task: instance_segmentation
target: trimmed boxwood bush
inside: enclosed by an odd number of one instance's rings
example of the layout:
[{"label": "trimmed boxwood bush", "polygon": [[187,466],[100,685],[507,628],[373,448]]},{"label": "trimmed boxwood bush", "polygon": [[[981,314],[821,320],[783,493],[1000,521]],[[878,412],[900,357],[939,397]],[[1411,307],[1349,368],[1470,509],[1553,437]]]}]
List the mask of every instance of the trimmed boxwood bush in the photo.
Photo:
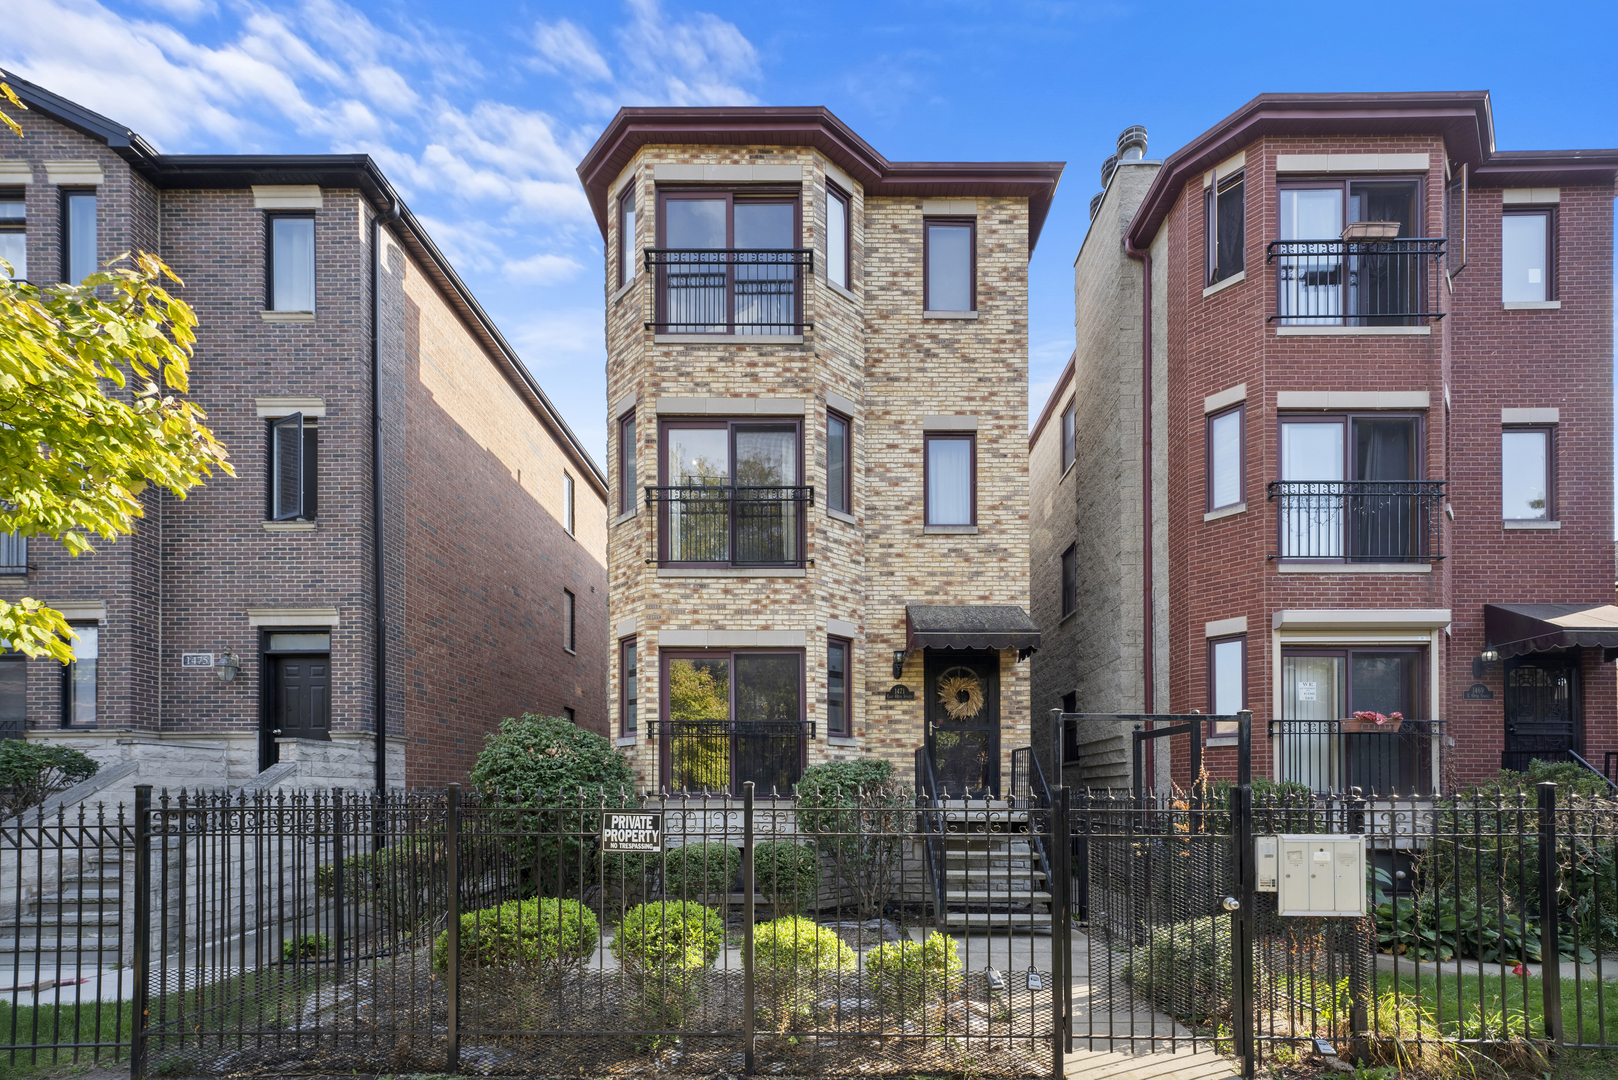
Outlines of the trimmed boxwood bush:
[{"label": "trimmed boxwood bush", "polygon": [[1231,1015],[1231,927],[1228,919],[1206,916],[1153,929],[1146,944],[1132,948],[1121,975],[1140,996],[1175,1018],[1198,1026]]},{"label": "trimmed boxwood bush", "polygon": [[817,852],[813,847],[788,841],[766,841],[754,845],[754,877],[757,890],[773,905],[777,916],[787,913],[800,914],[816,899],[820,881],[820,864]]},{"label": "trimmed boxwood bush", "polygon": [[944,1004],[954,989],[955,977],[963,968],[954,940],[934,930],[920,943],[909,941],[890,942],[878,946],[865,956],[865,968],[868,981],[884,1008],[913,1016],[918,1015],[930,1007]]},{"label": "trimmed boxwood bush", "polygon": [[[593,954],[599,939],[599,923],[593,912],[574,900],[551,898],[511,901],[462,915],[460,930],[461,957],[464,964],[488,967],[515,965],[534,965],[559,969],[579,963]],[[433,953],[433,965],[441,970],[448,965],[448,929],[436,936]]]},{"label": "trimmed boxwood bush", "polygon": [[664,864],[663,895],[670,900],[691,900],[701,902],[711,897],[718,898],[730,892],[740,870],[741,853],[738,848],[722,842],[702,842],[683,845],[668,851]]},{"label": "trimmed boxwood bush", "polygon": [[654,975],[697,970],[706,967],[716,959],[724,941],[724,921],[717,911],[697,903],[681,901],[662,901],[639,905],[627,911],[615,931],[610,950],[622,965],[637,972]]},{"label": "trimmed boxwood bush", "polygon": [[819,975],[854,968],[858,955],[843,942],[835,932],[803,917],[790,916],[756,925],[754,933],[759,999],[766,1021],[784,1030],[795,1021],[812,1017]]}]

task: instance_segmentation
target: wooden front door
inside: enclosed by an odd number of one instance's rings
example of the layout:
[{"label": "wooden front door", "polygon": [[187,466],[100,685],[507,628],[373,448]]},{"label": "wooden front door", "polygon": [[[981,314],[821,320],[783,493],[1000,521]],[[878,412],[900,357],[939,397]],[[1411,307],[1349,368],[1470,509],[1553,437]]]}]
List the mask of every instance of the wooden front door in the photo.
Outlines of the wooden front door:
[{"label": "wooden front door", "polygon": [[952,650],[928,651],[926,657],[926,740],[940,794],[955,797],[984,798],[998,796],[1000,779],[999,752],[998,654],[991,653],[969,653]]},{"label": "wooden front door", "polygon": [[1504,696],[1505,730],[1501,768],[1525,771],[1530,760],[1567,761],[1567,751],[1581,751],[1581,694],[1579,657],[1577,649],[1564,653],[1544,653],[1506,660]]},{"label": "wooden front door", "polygon": [[299,738],[325,740],[330,738],[330,654],[296,654],[269,656],[271,694],[266,717],[266,742],[268,761],[264,767],[278,761],[275,738]]}]

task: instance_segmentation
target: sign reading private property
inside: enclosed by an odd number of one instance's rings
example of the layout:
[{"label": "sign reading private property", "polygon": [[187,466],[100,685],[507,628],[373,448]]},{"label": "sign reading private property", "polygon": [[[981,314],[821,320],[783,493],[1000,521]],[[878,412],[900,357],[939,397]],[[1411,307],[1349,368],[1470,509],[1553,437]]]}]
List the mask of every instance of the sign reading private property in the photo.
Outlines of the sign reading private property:
[{"label": "sign reading private property", "polygon": [[656,853],[662,851],[663,829],[663,816],[660,812],[608,812],[604,814],[601,840],[603,853]]}]

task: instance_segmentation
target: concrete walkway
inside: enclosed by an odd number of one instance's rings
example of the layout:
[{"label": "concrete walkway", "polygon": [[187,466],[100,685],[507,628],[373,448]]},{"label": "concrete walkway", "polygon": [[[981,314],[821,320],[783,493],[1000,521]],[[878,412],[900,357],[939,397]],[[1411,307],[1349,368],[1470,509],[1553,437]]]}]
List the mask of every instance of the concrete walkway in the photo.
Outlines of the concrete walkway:
[{"label": "concrete walkway", "polygon": [[1233,1062],[1212,1050],[1193,1051],[1185,1049],[1177,1052],[1161,1051],[1148,1054],[1131,1054],[1119,1052],[1076,1052],[1065,1060],[1065,1077],[1088,1080],[1230,1080],[1238,1074]]}]

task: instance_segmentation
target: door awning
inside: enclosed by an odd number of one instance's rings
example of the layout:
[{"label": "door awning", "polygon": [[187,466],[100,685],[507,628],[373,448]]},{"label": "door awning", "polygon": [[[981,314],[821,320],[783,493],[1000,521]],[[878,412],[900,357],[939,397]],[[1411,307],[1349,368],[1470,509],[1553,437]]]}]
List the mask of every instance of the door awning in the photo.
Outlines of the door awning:
[{"label": "door awning", "polygon": [[1577,646],[1602,648],[1604,662],[1618,657],[1618,607],[1611,604],[1485,604],[1485,626],[1487,642],[1498,651],[1503,658]]},{"label": "door awning", "polygon": [[1019,606],[939,605],[907,605],[907,652],[927,648],[969,650],[995,649],[1017,649],[1019,660],[1025,659],[1040,647],[1041,639],[1040,629]]}]

